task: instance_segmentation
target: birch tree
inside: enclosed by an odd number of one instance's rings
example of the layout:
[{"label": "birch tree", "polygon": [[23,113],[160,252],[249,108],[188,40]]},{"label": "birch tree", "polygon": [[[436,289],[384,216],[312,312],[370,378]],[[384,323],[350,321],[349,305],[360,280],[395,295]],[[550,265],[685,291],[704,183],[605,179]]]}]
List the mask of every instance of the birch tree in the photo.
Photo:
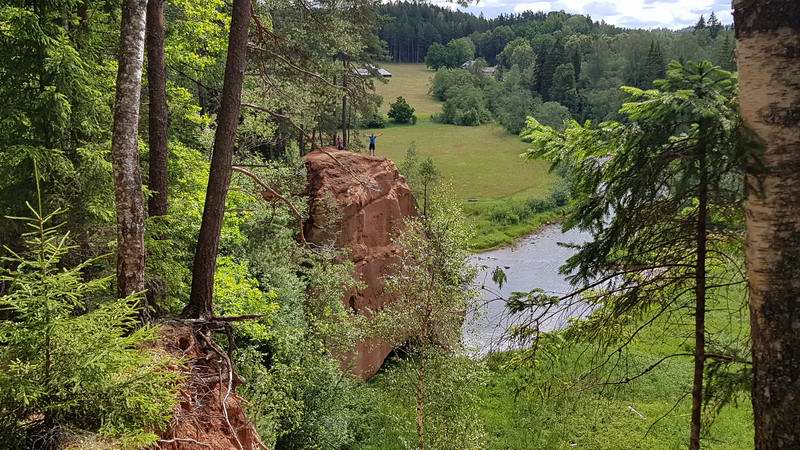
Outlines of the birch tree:
[{"label": "birch tree", "polygon": [[752,397],[755,420],[755,448],[760,449],[779,449],[800,448],[800,429],[796,426],[800,411],[800,276],[800,146],[800,3],[795,0],[733,0],[740,85],[740,106],[744,123],[758,143],[760,150],[753,155],[746,178],[748,189],[746,206],[747,228],[747,271],[749,283],[754,380]]},{"label": "birch tree", "polygon": [[[112,161],[115,190],[117,231],[117,283],[118,297],[123,298],[145,289],[144,267],[145,259],[144,234],[144,200],[139,163],[138,138],[138,127],[140,108],[140,97],[145,35],[147,0],[125,0],[123,4],[117,77],[112,138]],[[148,316],[147,305],[140,312],[142,320],[146,321]]]}]

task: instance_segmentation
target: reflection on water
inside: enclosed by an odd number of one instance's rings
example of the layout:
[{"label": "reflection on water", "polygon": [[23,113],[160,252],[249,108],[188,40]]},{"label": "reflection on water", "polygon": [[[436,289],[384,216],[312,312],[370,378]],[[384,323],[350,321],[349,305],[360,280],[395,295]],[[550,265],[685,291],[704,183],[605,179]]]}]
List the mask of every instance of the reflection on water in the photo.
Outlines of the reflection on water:
[{"label": "reflection on water", "polygon": [[[559,268],[576,250],[559,245],[559,243],[582,243],[590,240],[590,235],[585,232],[574,230],[563,233],[559,225],[552,225],[544,228],[540,232],[525,238],[513,246],[474,255],[471,261],[480,269],[476,282],[478,286],[484,285],[493,292],[482,291],[482,297],[476,313],[468,317],[464,329],[464,341],[468,349],[483,354],[491,350],[500,350],[509,348],[509,343],[503,341],[503,337],[509,326],[522,319],[519,317],[508,317],[503,300],[495,300],[499,297],[507,298],[515,291],[530,291],[535,288],[539,288],[552,295],[562,295],[570,292],[570,285],[559,272]],[[560,327],[571,316],[579,315],[582,311],[573,310],[550,318],[542,327],[543,331]],[[492,281],[492,271],[498,266],[506,272],[507,280],[500,291]]]}]

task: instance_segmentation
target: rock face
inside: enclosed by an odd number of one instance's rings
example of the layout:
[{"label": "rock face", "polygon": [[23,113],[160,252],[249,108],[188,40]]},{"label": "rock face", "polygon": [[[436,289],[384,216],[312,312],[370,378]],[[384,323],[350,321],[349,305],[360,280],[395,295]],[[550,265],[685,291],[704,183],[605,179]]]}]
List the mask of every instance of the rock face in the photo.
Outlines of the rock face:
[{"label": "rock face", "polygon": [[[397,259],[397,248],[391,243],[391,238],[406,217],[415,215],[414,199],[410,189],[392,161],[327,147],[322,151],[314,151],[305,156],[308,175],[308,191],[311,203],[310,218],[305,225],[305,233],[307,241],[319,244],[334,241],[339,248],[350,248],[357,276],[366,285],[363,289],[348,293],[343,300],[345,306],[362,313],[379,309],[391,299],[384,293],[384,279]],[[354,354],[343,357],[343,364],[359,377],[367,379],[376,373],[392,349],[389,344],[378,342],[361,342]],[[338,210],[339,220],[331,221],[326,219],[332,209]]]}]

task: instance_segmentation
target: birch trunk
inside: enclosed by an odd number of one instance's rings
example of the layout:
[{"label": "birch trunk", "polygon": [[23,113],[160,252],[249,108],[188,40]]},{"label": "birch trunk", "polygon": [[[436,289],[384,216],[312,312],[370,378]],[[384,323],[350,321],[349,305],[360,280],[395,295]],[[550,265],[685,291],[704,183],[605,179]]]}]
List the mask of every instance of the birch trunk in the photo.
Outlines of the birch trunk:
[{"label": "birch trunk", "polygon": [[[115,192],[117,223],[117,288],[119,298],[145,290],[144,273],[145,252],[144,243],[144,200],[139,163],[138,142],[138,128],[145,33],[146,11],[147,0],[124,0],[122,14],[118,71],[117,75],[112,138],[112,161]],[[148,316],[147,305],[141,309],[141,320],[146,321]]]},{"label": "birch trunk", "polygon": [[746,208],[747,226],[747,271],[749,283],[754,375],[752,397],[755,420],[755,449],[800,449],[800,327],[800,3],[796,0],[733,0],[739,71],[741,112],[745,125],[760,141],[764,153],[755,154],[746,178],[748,188]]}]

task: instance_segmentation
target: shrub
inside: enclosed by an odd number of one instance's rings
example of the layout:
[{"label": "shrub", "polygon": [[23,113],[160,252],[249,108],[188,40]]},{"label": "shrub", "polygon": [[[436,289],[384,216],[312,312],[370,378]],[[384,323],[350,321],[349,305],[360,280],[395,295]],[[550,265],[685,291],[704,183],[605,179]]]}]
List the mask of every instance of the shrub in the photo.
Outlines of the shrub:
[{"label": "shrub", "polygon": [[544,212],[550,210],[555,206],[555,202],[551,199],[537,199],[533,198],[527,200],[525,204],[527,211],[534,214]]},{"label": "shrub", "polygon": [[440,100],[443,101],[447,100],[449,91],[454,88],[459,87],[471,86],[476,87],[481,85],[481,81],[480,77],[471,73],[467,70],[461,69],[440,69],[435,74],[431,84],[430,93]]},{"label": "shrub", "polygon": [[564,183],[559,183],[555,188],[551,196],[554,203],[556,207],[560,207],[564,206],[569,202],[571,195],[568,186]]},{"label": "shrub", "polygon": [[24,250],[14,252],[8,249],[10,256],[4,258],[7,268],[0,272],[0,281],[8,284],[9,290],[0,297],[0,311],[4,311],[4,320],[0,320],[0,411],[4,412],[0,425],[0,440],[11,448],[24,448],[24,441],[38,440],[45,446],[54,448],[71,436],[98,433],[134,446],[152,445],[158,438],[153,432],[167,425],[177,398],[177,374],[166,368],[175,362],[144,347],[156,339],[156,329],[151,327],[139,328],[132,332],[136,324],[138,297],[116,299],[109,295],[110,277],[90,279],[83,273],[95,262],[90,260],[71,267],[62,266],[62,261],[71,251],[68,234],[60,234],[60,225],[49,225],[62,210],[46,215],[28,205],[33,216],[19,219],[33,230],[23,235]]},{"label": "shrub", "polygon": [[445,123],[468,126],[476,126],[490,121],[491,116],[487,107],[484,96],[481,90],[475,87],[469,86],[451,88],[447,95],[448,99],[444,105],[441,120]]},{"label": "shrub", "polygon": [[566,184],[561,182],[554,188],[549,197],[545,199],[531,198],[523,202],[514,204],[507,204],[496,207],[490,212],[489,217],[490,221],[500,225],[514,225],[529,220],[538,214],[550,211],[564,206],[569,202],[570,196],[569,190]]},{"label": "shrub", "polygon": [[512,225],[516,224],[520,222],[520,217],[510,208],[506,206],[493,209],[490,213],[490,220],[495,223],[502,225]]},{"label": "shrub", "polygon": [[388,115],[394,122],[399,123],[408,123],[412,118],[414,114],[414,108],[410,106],[402,96],[399,96],[394,103],[390,104],[390,109]]},{"label": "shrub", "polygon": [[384,128],[386,124],[386,117],[382,114],[378,112],[373,113],[367,116],[362,119],[362,126],[365,128]]}]

